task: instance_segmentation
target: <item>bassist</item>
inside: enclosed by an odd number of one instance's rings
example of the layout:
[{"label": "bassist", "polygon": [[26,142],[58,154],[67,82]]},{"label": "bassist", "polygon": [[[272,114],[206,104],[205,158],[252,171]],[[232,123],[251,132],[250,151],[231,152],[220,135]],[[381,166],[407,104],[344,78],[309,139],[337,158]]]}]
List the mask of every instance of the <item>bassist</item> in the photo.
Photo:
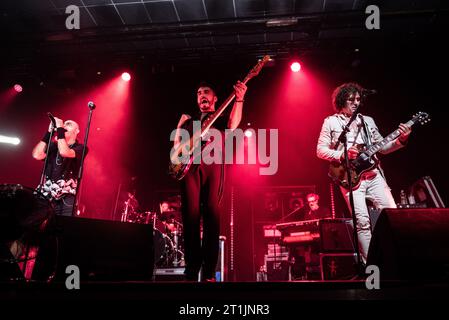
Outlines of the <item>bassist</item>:
[{"label": "bassist", "polygon": [[[197,281],[199,271],[202,266],[202,280],[207,281],[215,281],[215,268],[218,260],[219,242],[220,200],[223,193],[224,175],[224,158],[222,164],[216,163],[207,164],[202,161],[198,164],[193,164],[181,182],[181,193],[186,267],[185,271],[186,281]],[[193,120],[203,121],[209,116],[216,111],[217,96],[212,86],[206,83],[202,83],[197,87],[196,96],[199,112],[198,116],[193,118],[188,115],[183,114],[179,120],[177,128],[190,128]],[[243,102],[247,87],[243,82],[238,81],[234,86],[235,94],[235,99],[232,110],[228,116],[224,114],[214,123],[214,128],[221,131],[224,135],[224,129],[236,129],[241,121]],[[203,217],[203,236],[201,240],[200,222]],[[174,139],[174,146],[179,145],[181,141]]]}]

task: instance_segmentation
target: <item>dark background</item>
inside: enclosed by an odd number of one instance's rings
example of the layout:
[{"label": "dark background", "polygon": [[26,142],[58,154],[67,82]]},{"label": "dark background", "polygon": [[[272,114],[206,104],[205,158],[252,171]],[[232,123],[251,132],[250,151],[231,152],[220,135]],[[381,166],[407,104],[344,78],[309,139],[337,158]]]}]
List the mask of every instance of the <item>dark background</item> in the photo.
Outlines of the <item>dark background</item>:
[{"label": "dark background", "polygon": [[[265,68],[259,76],[249,82],[241,127],[245,129],[250,122],[252,128],[279,128],[279,167],[276,175],[270,176],[233,179],[227,183],[261,185],[316,185],[319,193],[328,194],[327,164],[315,157],[316,142],[324,117],[333,113],[330,96],[334,87],[346,81],[356,81],[369,88],[376,88],[379,94],[369,97],[362,113],[373,117],[384,136],[394,130],[400,122],[406,122],[416,111],[425,111],[431,115],[432,121],[424,127],[415,126],[407,147],[393,154],[382,157],[382,163],[395,197],[417,179],[426,175],[431,176],[443,199],[447,204],[448,172],[444,164],[446,139],[449,130],[446,121],[445,73],[447,51],[438,39],[425,37],[417,39],[414,45],[383,42],[361,50],[355,59],[361,62],[355,67],[350,64],[354,61],[336,51],[324,56],[302,59],[303,72],[313,76],[313,83],[306,88],[289,84],[289,61],[277,61],[274,66]],[[154,210],[153,200],[157,191],[177,188],[177,183],[166,175],[168,153],[170,148],[169,134],[176,125],[181,113],[193,114],[196,110],[195,85],[204,78],[220,84],[221,102],[232,90],[232,83],[244,76],[255,62],[248,60],[225,63],[205,62],[197,66],[183,66],[172,72],[153,74],[145,61],[130,68],[132,75],[130,94],[133,101],[127,108],[129,126],[126,130],[120,126],[117,133],[126,144],[123,152],[111,159],[106,153],[97,158],[109,162],[119,162],[122,173],[118,178],[115,172],[103,172],[108,179],[107,187],[110,192],[110,206],[93,201],[86,204],[88,216],[108,218],[115,199],[114,194],[122,178],[125,182],[136,175],[138,196],[145,210]],[[59,115],[58,108],[77,98],[85,87],[100,81],[95,78],[81,77],[68,84],[48,81],[45,86],[25,86],[24,91],[7,106],[3,105],[0,123],[2,134],[19,136],[23,142],[19,146],[0,145],[2,155],[0,173],[2,182],[17,183],[33,186],[39,182],[41,164],[31,158],[32,147],[41,137],[47,126],[47,110]],[[97,114],[102,108],[105,113],[109,105],[98,105],[98,110],[94,111],[90,140],[99,134],[109,150],[115,148],[114,140],[107,136],[108,132],[94,130],[101,121]],[[88,108],[80,103],[79,112],[74,119],[82,123],[87,118]],[[85,171],[85,178],[88,185],[90,166],[88,156]],[[90,144],[91,156],[95,151],[95,146]],[[87,199],[90,195],[83,194],[81,200]],[[278,95],[284,89],[284,96]],[[326,195],[322,201],[328,202]]]}]

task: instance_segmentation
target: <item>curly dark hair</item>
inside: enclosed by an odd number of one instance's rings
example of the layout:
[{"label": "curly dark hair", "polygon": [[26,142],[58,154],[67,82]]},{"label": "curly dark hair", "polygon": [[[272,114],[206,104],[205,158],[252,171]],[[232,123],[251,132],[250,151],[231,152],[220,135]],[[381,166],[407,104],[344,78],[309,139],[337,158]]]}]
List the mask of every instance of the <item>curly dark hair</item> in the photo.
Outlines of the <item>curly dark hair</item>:
[{"label": "curly dark hair", "polygon": [[345,83],[336,88],[333,92],[332,97],[332,103],[335,111],[338,112],[345,106],[346,102],[347,99],[353,94],[357,93],[361,94],[363,89],[362,86],[357,83],[353,82],[349,82],[351,83]]}]

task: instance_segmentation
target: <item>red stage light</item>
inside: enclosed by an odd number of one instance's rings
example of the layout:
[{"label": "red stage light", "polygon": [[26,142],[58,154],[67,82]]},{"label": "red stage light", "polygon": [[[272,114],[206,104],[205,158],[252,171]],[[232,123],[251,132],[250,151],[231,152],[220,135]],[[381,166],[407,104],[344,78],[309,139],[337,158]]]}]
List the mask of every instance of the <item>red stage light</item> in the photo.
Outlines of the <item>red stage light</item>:
[{"label": "red stage light", "polygon": [[131,75],[127,72],[122,73],[122,76],[121,76],[124,81],[130,81],[131,77]]},{"label": "red stage light", "polygon": [[252,131],[250,130],[245,130],[245,132],[244,133],[247,138],[250,138],[252,135]]},{"label": "red stage light", "polygon": [[17,84],[14,85],[14,90],[19,93],[23,91],[23,89],[21,85]]},{"label": "red stage light", "polygon": [[296,62],[293,62],[290,67],[293,72],[299,72],[301,68],[301,67],[300,63]]}]

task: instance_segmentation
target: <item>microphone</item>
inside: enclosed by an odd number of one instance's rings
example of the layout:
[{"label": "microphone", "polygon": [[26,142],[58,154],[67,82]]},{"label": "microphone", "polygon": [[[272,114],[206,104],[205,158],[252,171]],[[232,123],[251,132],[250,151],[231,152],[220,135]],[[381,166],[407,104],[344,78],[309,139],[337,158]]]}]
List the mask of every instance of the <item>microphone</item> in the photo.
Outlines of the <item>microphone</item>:
[{"label": "microphone", "polygon": [[54,116],[49,112],[47,112],[47,114],[51,121],[53,126],[53,130],[56,130],[56,122]]},{"label": "microphone", "polygon": [[96,104],[95,106],[94,102],[90,101],[89,103],[88,101],[88,107],[92,110],[94,110],[96,108]]},{"label": "microphone", "polygon": [[361,95],[363,96],[374,95],[372,94],[377,94],[377,90],[373,89],[362,89]]}]

